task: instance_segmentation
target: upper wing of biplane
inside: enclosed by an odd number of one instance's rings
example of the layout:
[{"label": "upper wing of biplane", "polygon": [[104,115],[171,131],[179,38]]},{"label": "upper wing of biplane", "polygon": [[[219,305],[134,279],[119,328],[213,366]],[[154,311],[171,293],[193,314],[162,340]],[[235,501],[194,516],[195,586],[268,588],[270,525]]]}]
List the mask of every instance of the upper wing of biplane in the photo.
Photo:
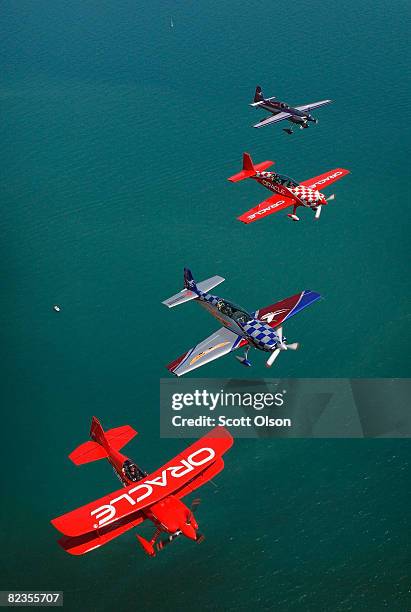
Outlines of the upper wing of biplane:
[{"label": "upper wing of biplane", "polygon": [[231,434],[223,427],[216,427],[205,436],[198,440],[158,470],[138,482],[120,489],[97,500],[52,520],[51,523],[61,532],[70,538],[70,543],[65,537],[60,544],[73,554],[81,554],[116,537],[128,529],[139,524],[145,519],[144,510],[171,494],[182,497],[206,482],[222,469],[222,456],[231,446],[233,442]]},{"label": "upper wing of biplane", "polygon": [[178,376],[182,375],[222,356],[240,347],[243,340],[242,337],[224,327],[223,327],[166,366],[169,371]]},{"label": "upper wing of biplane", "polygon": [[350,173],[350,171],[342,168],[336,168],[320,175],[312,178],[300,183],[300,185],[308,187],[314,189],[320,190],[326,187]]},{"label": "upper wing of biplane", "polygon": [[312,110],[323,106],[331,103],[333,101],[331,100],[324,100],[316,102],[310,104],[298,106],[295,107],[297,110],[310,112]]},{"label": "upper wing of biplane", "polygon": [[296,200],[276,194],[263,201],[255,207],[239,216],[238,219],[244,223],[248,224],[269,215],[280,211],[294,204]]},{"label": "upper wing of biplane", "polygon": [[266,117],[268,118],[263,119],[253,126],[255,128],[259,128],[269,124],[276,123],[287,119],[291,117],[292,115],[291,113],[287,112],[278,112],[278,113],[272,116]]}]

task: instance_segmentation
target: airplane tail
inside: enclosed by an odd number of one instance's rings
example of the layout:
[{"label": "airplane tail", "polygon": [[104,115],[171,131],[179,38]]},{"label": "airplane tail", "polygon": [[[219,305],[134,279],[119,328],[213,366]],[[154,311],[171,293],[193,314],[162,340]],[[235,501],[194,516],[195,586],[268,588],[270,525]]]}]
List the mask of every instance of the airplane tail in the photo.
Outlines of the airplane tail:
[{"label": "airplane tail", "polygon": [[118,451],[137,435],[137,432],[129,425],[122,426],[105,431],[97,418],[93,416],[91,425],[90,434],[91,440],[80,445],[68,456],[75,465],[80,465],[101,459],[107,458],[112,450]]},{"label": "airplane tail", "polygon": [[244,152],[243,155],[243,167],[241,172],[235,174],[227,179],[231,182],[237,182],[255,176],[258,171],[262,171],[275,163],[276,162],[268,160],[258,164],[254,164],[251,157],[248,153]]},{"label": "airplane tail", "polygon": [[184,268],[184,288],[183,290],[164,301],[162,303],[170,308],[179,305],[197,298],[202,293],[206,293],[225,280],[222,276],[214,276],[198,283],[194,279],[191,270],[187,268]]},{"label": "airplane tail", "polygon": [[262,88],[258,85],[257,84],[256,88],[253,102],[259,102],[263,100],[264,98],[262,91]]},{"label": "airplane tail", "polygon": [[186,268],[184,268],[184,288],[188,290],[190,290],[196,293],[198,291],[196,283],[193,277],[193,275],[190,269]]}]

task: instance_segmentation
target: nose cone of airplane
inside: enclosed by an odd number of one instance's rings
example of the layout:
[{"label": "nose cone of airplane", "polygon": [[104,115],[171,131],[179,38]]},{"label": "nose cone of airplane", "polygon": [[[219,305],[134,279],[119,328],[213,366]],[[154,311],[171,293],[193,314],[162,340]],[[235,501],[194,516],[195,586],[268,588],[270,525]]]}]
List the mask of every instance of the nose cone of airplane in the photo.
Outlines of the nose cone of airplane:
[{"label": "nose cone of airplane", "polygon": [[196,531],[192,525],[184,522],[182,526],[180,528],[183,535],[190,539],[195,540],[196,540]]}]

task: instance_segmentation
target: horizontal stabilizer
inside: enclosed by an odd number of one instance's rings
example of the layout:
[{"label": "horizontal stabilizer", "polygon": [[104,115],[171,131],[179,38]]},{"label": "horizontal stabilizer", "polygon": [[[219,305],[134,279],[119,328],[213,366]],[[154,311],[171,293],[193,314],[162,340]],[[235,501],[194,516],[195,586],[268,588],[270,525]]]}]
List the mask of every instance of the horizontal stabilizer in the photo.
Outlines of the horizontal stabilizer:
[{"label": "horizontal stabilizer", "polygon": [[265,98],[256,102],[250,103],[250,106],[255,107],[261,106],[263,104],[276,98],[274,95],[273,97]]},{"label": "horizontal stabilizer", "polygon": [[[70,460],[76,465],[81,465],[109,457],[103,445],[94,441],[87,441],[76,448],[69,456]],[[119,450],[133,438],[138,434],[133,428],[128,425],[118,427],[104,432],[105,441],[113,450]]]},{"label": "horizontal stabilizer", "polygon": [[244,170],[229,177],[228,176],[228,181],[233,182],[238,182],[245,179],[253,177],[256,173],[255,169],[251,170]]},{"label": "horizontal stabilizer", "polygon": [[243,153],[243,166],[242,171],[231,176],[227,179],[231,182],[236,182],[255,176],[257,171],[262,171],[274,164],[276,162],[269,160],[265,161],[258,164],[254,164],[251,157],[248,153]]},{"label": "horizontal stabilizer", "polygon": [[101,445],[96,442],[92,441],[87,441],[79,446],[73,451],[69,455],[69,459],[76,465],[80,465],[95,461],[106,458],[108,456],[105,450]]},{"label": "horizontal stabilizer", "polygon": [[[183,289],[183,290],[164,301],[162,303],[170,308],[184,303],[197,298],[198,296],[195,292],[187,289]],[[220,284],[225,280],[223,277],[217,275],[196,284],[197,289],[204,293],[209,291],[215,287]]]},{"label": "horizontal stabilizer", "polygon": [[276,162],[267,160],[263,162],[254,165],[252,170],[243,170],[227,179],[231,182],[238,182],[247,178],[254,177],[257,171],[261,172],[265,170]]},{"label": "horizontal stabilizer", "polygon": [[107,441],[111,448],[115,450],[119,450],[122,448],[131,440],[136,436],[138,432],[129,425],[125,425],[115,428],[111,429],[105,432],[105,436]]}]

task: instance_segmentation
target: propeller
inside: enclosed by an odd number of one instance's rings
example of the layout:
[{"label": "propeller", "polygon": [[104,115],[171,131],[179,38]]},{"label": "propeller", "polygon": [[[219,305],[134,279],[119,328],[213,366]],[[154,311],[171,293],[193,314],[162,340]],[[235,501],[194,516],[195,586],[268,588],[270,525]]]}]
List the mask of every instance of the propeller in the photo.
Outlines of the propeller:
[{"label": "propeller", "polygon": [[186,523],[189,525],[191,522],[192,518],[194,518],[194,514],[201,502],[201,499],[199,498],[195,498],[192,502],[190,507],[188,517],[187,515]]},{"label": "propeller", "polygon": [[[315,220],[317,220],[320,218],[322,206],[320,204],[315,210]],[[333,194],[326,198],[326,200],[327,202],[335,199],[335,194]]]},{"label": "propeller", "polygon": [[274,362],[277,358],[281,351],[288,350],[297,350],[299,347],[299,343],[296,342],[288,344],[286,343],[286,339],[283,335],[283,328],[279,327],[277,330],[278,340],[277,346],[271,354],[269,358],[266,363],[266,367],[271,367]]},{"label": "propeller", "polygon": [[176,533],[169,535],[167,539],[160,540],[157,544],[157,551],[160,551],[170,544],[177,538],[181,535],[181,531],[176,532]]}]

